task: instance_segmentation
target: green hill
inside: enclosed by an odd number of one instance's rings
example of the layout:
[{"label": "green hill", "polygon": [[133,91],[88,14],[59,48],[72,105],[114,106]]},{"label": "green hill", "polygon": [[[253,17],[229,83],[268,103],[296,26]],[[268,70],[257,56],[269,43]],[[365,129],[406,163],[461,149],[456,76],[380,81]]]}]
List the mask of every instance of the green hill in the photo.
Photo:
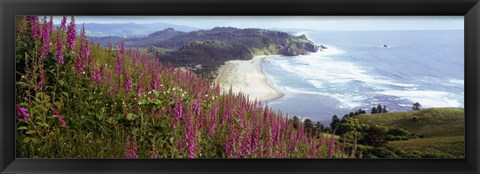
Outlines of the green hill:
[{"label": "green hill", "polygon": [[[362,123],[370,125],[376,124],[387,127],[394,128],[392,127],[402,128],[412,133],[422,134],[428,137],[453,136],[457,136],[464,135],[464,108],[431,108],[423,110],[406,112],[397,112],[387,113],[368,115],[361,115],[356,118]],[[415,120],[414,118],[419,118]]]},{"label": "green hill", "polygon": [[406,112],[387,113],[368,115],[360,115],[356,118],[362,123],[370,125],[380,125],[389,128],[401,128],[413,133],[419,134],[425,136],[425,138],[418,138],[400,141],[388,141],[387,146],[392,147],[396,147],[407,152],[418,151],[423,153],[440,154],[462,158],[464,157],[464,108],[431,108],[423,110]]}]

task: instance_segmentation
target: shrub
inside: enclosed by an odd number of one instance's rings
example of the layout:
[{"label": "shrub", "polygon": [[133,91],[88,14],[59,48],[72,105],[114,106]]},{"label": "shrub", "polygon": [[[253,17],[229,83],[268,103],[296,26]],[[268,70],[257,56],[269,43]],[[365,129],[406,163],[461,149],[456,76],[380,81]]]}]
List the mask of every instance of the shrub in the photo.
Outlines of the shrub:
[{"label": "shrub", "polygon": [[382,127],[383,126],[373,125],[375,126],[370,126],[365,132],[365,137],[363,141],[364,143],[365,144],[376,147],[378,147],[382,146],[387,143],[385,140],[386,132],[386,128]]},{"label": "shrub", "polygon": [[348,132],[353,131],[363,132],[368,126],[369,125],[364,124],[359,122],[358,119],[351,117],[343,117],[339,124],[337,124],[337,128],[336,132],[338,135],[342,135]]}]

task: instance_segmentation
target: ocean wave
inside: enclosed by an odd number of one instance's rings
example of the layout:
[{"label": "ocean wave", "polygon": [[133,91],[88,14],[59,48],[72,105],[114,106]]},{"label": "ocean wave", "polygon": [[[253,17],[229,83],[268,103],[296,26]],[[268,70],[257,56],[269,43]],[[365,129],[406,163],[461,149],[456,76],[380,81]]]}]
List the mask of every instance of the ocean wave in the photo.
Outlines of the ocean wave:
[{"label": "ocean wave", "polygon": [[461,104],[460,100],[455,98],[455,94],[453,94],[449,92],[442,91],[424,90],[398,91],[400,90],[390,90],[392,91],[388,91],[378,92],[381,94],[400,97],[400,98],[404,98],[409,100],[413,102],[418,102],[423,106],[428,108],[429,107],[462,107],[462,102]]},{"label": "ocean wave", "polygon": [[[328,49],[307,55],[296,56],[292,57],[280,56],[273,56],[265,59],[265,62],[281,69],[274,71],[280,75],[272,76],[268,75],[270,81],[276,88],[287,92],[329,96],[340,101],[339,108],[344,109],[349,109],[387,103],[403,108],[410,106],[415,102],[419,102],[425,107],[463,107],[463,94],[453,91],[453,93],[441,91],[452,89],[444,86],[453,86],[463,88],[464,81],[459,79],[450,79],[427,76],[411,77],[412,80],[406,81],[402,78],[398,78],[380,74],[375,72],[375,66],[362,66],[348,55],[348,52],[333,46],[327,45]],[[286,74],[295,74],[295,79],[289,79],[285,82]],[[297,83],[297,85],[291,84],[292,83]]]}]

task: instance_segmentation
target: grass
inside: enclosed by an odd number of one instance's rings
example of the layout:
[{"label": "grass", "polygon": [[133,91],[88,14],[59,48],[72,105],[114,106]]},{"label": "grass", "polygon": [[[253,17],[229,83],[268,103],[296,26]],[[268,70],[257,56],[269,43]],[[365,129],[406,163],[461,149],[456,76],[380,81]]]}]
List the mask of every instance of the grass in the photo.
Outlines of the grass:
[{"label": "grass", "polygon": [[415,150],[428,153],[446,153],[457,157],[464,158],[464,136],[452,136],[450,137],[438,137],[430,138],[416,139],[412,139],[404,141],[396,141],[388,142],[387,146],[400,148],[405,151],[413,151]]},{"label": "grass", "polygon": [[[422,134],[428,137],[437,137],[456,136],[460,136],[464,135],[464,108],[431,108],[417,111],[404,112],[386,113],[370,115],[361,115],[357,117],[360,122],[371,125],[377,124],[383,126],[391,128],[396,127],[405,129],[412,133]],[[414,121],[415,116],[419,120]]]},{"label": "grass", "polygon": [[[423,110],[406,112],[386,113],[370,115],[361,115],[357,117],[360,122],[371,125],[375,124],[391,128],[402,128],[410,132],[425,135],[427,138],[420,138],[398,141],[389,141],[386,146],[395,147],[408,152],[416,150],[425,153],[449,154],[459,158],[464,158],[464,108],[432,108]],[[414,117],[419,118],[414,121]]]}]

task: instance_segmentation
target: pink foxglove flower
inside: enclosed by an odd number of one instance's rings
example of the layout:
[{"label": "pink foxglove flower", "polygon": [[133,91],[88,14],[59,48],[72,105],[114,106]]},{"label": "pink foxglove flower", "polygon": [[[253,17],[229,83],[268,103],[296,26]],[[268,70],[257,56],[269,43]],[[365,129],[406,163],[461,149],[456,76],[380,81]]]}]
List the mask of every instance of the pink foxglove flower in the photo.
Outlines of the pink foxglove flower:
[{"label": "pink foxglove flower", "polygon": [[60,27],[61,31],[65,32],[66,30],[66,28],[67,16],[63,16],[63,18],[62,18]]},{"label": "pink foxglove flower", "polygon": [[73,16],[71,17],[71,21],[69,25],[68,24],[67,39],[66,45],[67,43],[67,49],[68,47],[71,51],[75,46],[76,32],[75,20]]},{"label": "pink foxglove flower", "polygon": [[61,34],[59,32],[57,35],[56,41],[56,45],[57,49],[56,47],[57,52],[56,57],[59,64],[63,65],[64,63],[63,51],[63,47],[61,38]]},{"label": "pink foxglove flower", "polygon": [[138,158],[137,149],[137,139],[135,133],[133,136],[132,152],[132,158]]},{"label": "pink foxglove flower", "polygon": [[125,149],[124,156],[125,154],[125,158],[131,158],[132,156],[130,141],[130,136],[127,136]]},{"label": "pink foxglove flower", "polygon": [[43,86],[45,82],[43,69],[41,69],[39,70],[40,76],[40,81],[37,86],[38,89],[41,89]]},{"label": "pink foxglove flower", "polygon": [[82,57],[81,56],[77,56],[76,60],[75,61],[75,69],[78,71],[76,72],[80,74],[78,75],[83,75],[85,67],[85,63]]},{"label": "pink foxglove flower", "polygon": [[45,17],[44,19],[43,26],[41,30],[41,33],[40,38],[41,42],[40,53],[41,57],[43,57],[47,55],[49,50],[50,50],[50,27],[49,29],[50,24],[47,21]]},{"label": "pink foxglove flower", "polygon": [[38,33],[40,29],[40,27],[38,21],[38,17],[36,16],[29,16],[28,15],[27,20],[30,25],[31,29],[32,38],[36,39],[38,35]]},{"label": "pink foxglove flower", "polygon": [[17,103],[16,108],[17,118],[18,118],[22,117],[25,123],[26,121],[27,123],[27,120],[29,116],[28,112],[27,112],[28,110],[22,107],[20,107]]},{"label": "pink foxglove flower", "polygon": [[56,115],[58,120],[62,126],[66,126],[67,124],[64,120],[62,115],[59,114],[57,110],[52,107],[51,109],[54,114],[55,115]]},{"label": "pink foxglove flower", "polygon": [[125,77],[125,83],[124,81],[125,91],[128,92],[132,92],[133,88],[132,90],[133,87],[132,86],[132,79],[129,77]]}]

